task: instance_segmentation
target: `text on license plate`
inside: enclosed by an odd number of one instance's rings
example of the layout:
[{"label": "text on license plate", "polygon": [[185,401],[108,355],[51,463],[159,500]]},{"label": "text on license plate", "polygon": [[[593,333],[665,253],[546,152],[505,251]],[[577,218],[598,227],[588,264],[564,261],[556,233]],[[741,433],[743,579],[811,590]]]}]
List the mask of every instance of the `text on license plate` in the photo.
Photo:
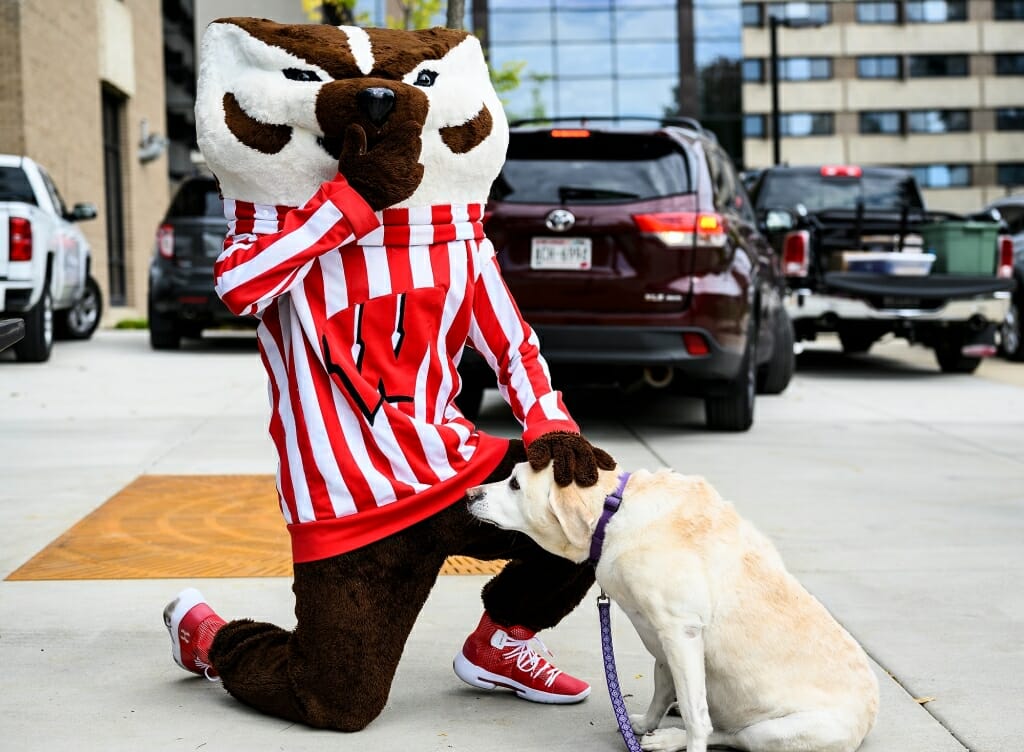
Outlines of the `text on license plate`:
[{"label": "text on license plate", "polygon": [[565,238],[531,238],[531,269],[564,270],[587,270],[591,268],[592,260],[592,240],[588,238]]}]

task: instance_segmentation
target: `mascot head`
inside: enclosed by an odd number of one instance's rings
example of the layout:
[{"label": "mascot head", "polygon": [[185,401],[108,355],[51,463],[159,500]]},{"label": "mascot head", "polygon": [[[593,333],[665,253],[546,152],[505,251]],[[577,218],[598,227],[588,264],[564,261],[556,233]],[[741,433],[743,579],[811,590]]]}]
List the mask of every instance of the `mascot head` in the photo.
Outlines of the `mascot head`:
[{"label": "mascot head", "polygon": [[[202,40],[196,108],[198,143],[225,197],[265,204],[300,206],[339,170],[339,157],[401,140],[394,157],[406,163],[381,172],[378,180],[398,181],[384,192],[395,207],[484,202],[504,160],[508,142],[508,128],[503,109],[493,88],[479,41],[465,32],[442,28],[414,31],[319,25],[284,25],[263,19],[226,17],[209,25]],[[378,179],[374,173],[357,176],[364,185]],[[353,134],[366,144],[353,145]]]}]

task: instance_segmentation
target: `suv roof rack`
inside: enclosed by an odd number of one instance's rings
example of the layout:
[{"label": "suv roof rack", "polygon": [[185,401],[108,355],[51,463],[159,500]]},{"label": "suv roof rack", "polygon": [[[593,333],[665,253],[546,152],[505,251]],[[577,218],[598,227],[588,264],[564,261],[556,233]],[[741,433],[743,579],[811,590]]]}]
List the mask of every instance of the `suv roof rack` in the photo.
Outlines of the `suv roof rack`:
[{"label": "suv roof rack", "polygon": [[603,116],[572,115],[568,116],[545,117],[518,119],[509,122],[510,127],[518,127],[528,125],[538,125],[570,122],[577,123],[582,126],[592,122],[613,122],[634,121],[655,122],[662,126],[671,126],[685,128],[709,139],[717,143],[717,138],[714,133],[708,130],[695,118],[679,116],[672,116],[660,117],[648,115],[625,115]]}]

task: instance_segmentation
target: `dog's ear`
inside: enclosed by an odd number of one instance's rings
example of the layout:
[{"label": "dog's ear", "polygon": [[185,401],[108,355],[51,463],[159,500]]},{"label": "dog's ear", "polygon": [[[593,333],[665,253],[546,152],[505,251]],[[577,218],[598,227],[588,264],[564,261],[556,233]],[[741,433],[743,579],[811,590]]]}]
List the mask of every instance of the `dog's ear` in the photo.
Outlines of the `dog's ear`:
[{"label": "dog's ear", "polygon": [[552,483],[549,492],[549,505],[570,544],[576,548],[589,549],[592,533],[596,519],[590,508],[586,503],[579,488],[575,484],[564,487],[560,486],[556,483]]}]

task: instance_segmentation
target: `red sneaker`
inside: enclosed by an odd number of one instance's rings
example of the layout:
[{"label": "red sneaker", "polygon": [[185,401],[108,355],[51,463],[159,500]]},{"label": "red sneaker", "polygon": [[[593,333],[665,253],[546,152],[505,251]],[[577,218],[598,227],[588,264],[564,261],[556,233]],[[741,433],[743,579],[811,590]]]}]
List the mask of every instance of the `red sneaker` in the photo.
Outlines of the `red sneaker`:
[{"label": "red sneaker", "polygon": [[460,653],[455,656],[453,667],[460,679],[473,686],[485,689],[505,688],[513,690],[521,698],[534,702],[554,704],[570,704],[582,701],[590,694],[591,688],[587,683],[562,672],[532,648],[531,641],[536,640],[544,652],[548,652],[533,631],[521,626],[503,627],[496,625],[485,611],[477,628],[467,639]]},{"label": "red sneaker", "polygon": [[203,676],[212,681],[219,677],[208,660],[208,651],[217,632],[226,622],[211,609],[199,591],[193,588],[188,588],[180,592],[176,598],[164,608],[163,619],[172,639],[172,656],[177,664],[188,671]]}]

